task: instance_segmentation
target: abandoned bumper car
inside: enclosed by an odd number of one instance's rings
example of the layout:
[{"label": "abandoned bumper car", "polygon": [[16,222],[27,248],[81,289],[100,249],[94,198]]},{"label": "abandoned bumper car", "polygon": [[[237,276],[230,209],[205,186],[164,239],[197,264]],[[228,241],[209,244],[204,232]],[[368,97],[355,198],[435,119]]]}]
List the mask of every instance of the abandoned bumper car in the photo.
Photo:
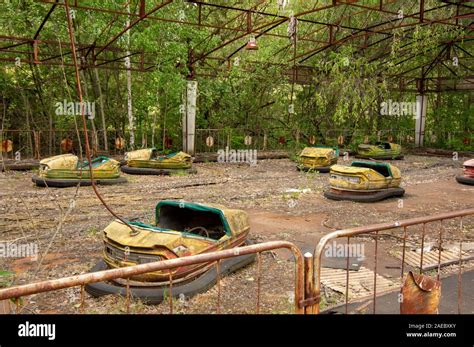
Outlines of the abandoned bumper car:
[{"label": "abandoned bumper car", "polygon": [[400,170],[394,166],[386,163],[373,162],[353,161],[351,166],[335,165],[331,167],[330,174],[330,190],[324,193],[324,197],[335,200],[348,200],[358,202],[375,202],[386,198],[403,196],[405,192],[404,189],[399,187],[401,180]]},{"label": "abandoned bumper car", "polygon": [[126,152],[125,157],[126,165],[121,168],[124,173],[140,175],[162,175],[181,174],[196,173],[196,169],[192,168],[192,158],[189,154],[182,152],[182,151],[165,155],[159,155],[155,148],[149,148]]},{"label": "abandoned bumper car", "polygon": [[307,147],[302,150],[298,157],[298,162],[297,169],[303,171],[308,171],[329,172],[331,166],[337,163],[339,152],[338,147],[332,147],[317,146],[313,147]]},{"label": "abandoned bumper car", "polygon": [[458,183],[470,185],[474,185],[474,159],[473,159],[466,161],[463,163],[464,169],[463,175],[461,176],[456,176],[456,179]]},{"label": "abandoned bumper car", "polygon": [[[219,205],[201,204],[169,200],[165,200],[158,203],[155,210],[155,225],[138,222],[129,222],[135,231],[120,221],[114,221],[104,229],[104,258],[91,271],[97,271],[172,259],[238,247],[244,245],[249,231],[248,217],[244,211],[225,208]],[[119,279],[108,282],[100,282],[87,285],[86,290],[93,296],[116,294],[126,296],[128,284],[131,295],[140,298],[143,302],[151,304],[160,303],[169,293],[171,271],[172,297],[188,297],[205,291],[215,284],[218,275],[215,261],[133,276],[127,280]],[[221,277],[249,264],[255,260],[255,254],[250,254],[228,258],[220,261],[219,276]]]},{"label": "abandoned bumper car", "polygon": [[[90,176],[90,170],[88,161],[80,162],[78,156],[71,154],[65,154],[44,159],[40,161],[39,174],[32,177],[32,181],[38,186],[43,187],[69,187],[79,185],[84,186],[91,185]],[[105,185],[119,184],[127,182],[126,178],[120,177],[119,162],[113,159],[104,156],[100,156],[92,160],[92,176],[96,184]]]},{"label": "abandoned bumper car", "polygon": [[401,153],[402,149],[400,145],[394,143],[384,142],[378,142],[375,144],[360,144],[357,149],[357,158],[373,159],[384,160],[388,160],[403,159],[403,155]]}]

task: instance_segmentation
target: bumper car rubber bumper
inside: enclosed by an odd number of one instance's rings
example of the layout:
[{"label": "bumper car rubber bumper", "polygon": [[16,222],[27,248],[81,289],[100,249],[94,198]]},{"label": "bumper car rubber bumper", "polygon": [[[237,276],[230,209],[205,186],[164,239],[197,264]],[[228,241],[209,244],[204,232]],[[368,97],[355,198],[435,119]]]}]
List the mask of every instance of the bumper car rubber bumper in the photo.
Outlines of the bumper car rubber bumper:
[{"label": "bumper car rubber bumper", "polygon": [[[179,297],[183,295],[187,298],[197,294],[202,293],[210,289],[217,281],[217,271],[214,265],[211,268],[191,281],[183,284],[177,283],[172,285],[172,297]],[[160,304],[169,293],[169,285],[149,286],[149,281],[146,286],[129,286],[131,295],[138,298],[143,302],[147,304]],[[126,287],[120,285],[113,282],[98,282],[85,285],[85,290],[90,294],[95,297],[112,294],[117,295],[126,296]],[[220,278],[234,272],[243,267],[244,267],[255,261],[255,254],[250,254],[230,258],[222,260],[220,266]],[[105,262],[102,260],[89,271],[94,272],[108,269]]]},{"label": "bumper car rubber bumper", "polygon": [[469,185],[474,185],[474,179],[473,177],[461,176],[456,176],[456,181],[459,183]]},{"label": "bumper car rubber bumper", "polygon": [[404,155],[390,156],[368,156],[357,154],[356,153],[355,158],[361,159],[374,160],[402,160],[404,159]]},{"label": "bumper car rubber bumper", "polygon": [[121,167],[121,171],[128,174],[135,175],[162,175],[185,174],[193,174],[198,172],[195,168],[181,169],[162,169],[148,168],[130,167],[126,165]]},{"label": "bumper car rubber bumper", "polygon": [[[81,187],[82,186],[91,186],[91,180],[86,178],[82,179],[57,179],[45,178],[35,175],[32,178],[32,180],[37,186],[42,187],[52,187],[61,188],[77,186],[79,183]],[[127,179],[124,177],[117,177],[119,178],[101,179],[96,179],[94,180],[97,185],[109,185],[122,184],[127,182]]]},{"label": "bumper car rubber bumper", "polygon": [[365,192],[344,191],[342,190],[332,189],[324,192],[324,196],[329,199],[340,201],[346,200],[350,201],[359,202],[368,202],[366,203],[381,201],[381,200],[393,197],[400,197],[404,195],[405,191],[403,188],[389,188],[384,190]]},{"label": "bumper car rubber bumper", "polygon": [[309,171],[317,171],[321,173],[328,173],[330,170],[330,166],[314,167],[310,167],[302,165],[298,165],[296,170],[308,172]]}]

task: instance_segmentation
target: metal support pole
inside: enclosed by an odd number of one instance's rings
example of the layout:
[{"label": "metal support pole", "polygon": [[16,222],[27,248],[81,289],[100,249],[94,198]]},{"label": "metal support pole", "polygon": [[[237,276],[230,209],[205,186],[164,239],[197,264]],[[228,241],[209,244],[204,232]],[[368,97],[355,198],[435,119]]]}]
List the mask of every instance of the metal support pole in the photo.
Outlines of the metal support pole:
[{"label": "metal support pole", "polygon": [[315,300],[314,281],[313,277],[314,275],[313,267],[314,263],[312,253],[306,252],[304,255],[304,291],[305,293],[304,298],[307,303],[304,309],[304,314],[316,314],[315,309],[316,303],[313,301]]},{"label": "metal support pole", "polygon": [[186,90],[186,103],[184,112],[183,117],[183,151],[191,155],[195,155],[195,126],[196,110],[197,88],[198,84],[197,81],[192,80],[188,80]]},{"label": "metal support pole", "polygon": [[418,147],[423,147],[424,141],[425,123],[426,119],[427,101],[427,95],[421,94],[422,95],[417,95],[416,100],[416,118],[415,141],[415,145]]}]

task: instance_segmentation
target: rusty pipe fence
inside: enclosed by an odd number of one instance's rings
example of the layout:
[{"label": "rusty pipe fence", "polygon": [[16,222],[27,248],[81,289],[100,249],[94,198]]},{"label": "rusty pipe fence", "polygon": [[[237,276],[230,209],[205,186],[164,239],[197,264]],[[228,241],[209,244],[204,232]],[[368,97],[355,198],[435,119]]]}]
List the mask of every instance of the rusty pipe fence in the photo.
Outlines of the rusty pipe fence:
[{"label": "rusty pipe fence", "polygon": [[[16,313],[20,312],[21,297],[39,293],[53,291],[77,286],[81,286],[81,299],[80,308],[83,313],[85,296],[85,285],[88,284],[122,278],[128,279],[132,276],[157,271],[169,270],[169,301],[170,313],[173,313],[173,279],[171,270],[183,266],[214,262],[219,275],[220,260],[244,255],[257,254],[257,278],[256,307],[255,312],[260,314],[260,306],[261,286],[260,282],[262,269],[261,262],[261,253],[278,249],[287,249],[292,252],[295,260],[294,311],[299,314],[304,313],[304,277],[310,278],[304,272],[306,266],[301,251],[292,243],[285,241],[272,241],[263,243],[197,255],[114,269],[106,270],[51,280],[0,289],[0,300],[12,299],[16,304]],[[220,276],[217,275],[217,302],[216,313],[220,313],[221,305],[221,293]],[[129,279],[127,281],[125,306],[128,314],[130,307],[130,292]]]},{"label": "rusty pipe fence", "polygon": [[[474,216],[474,208],[428,216],[335,231],[328,234],[321,238],[312,255],[309,251],[303,255],[298,247],[288,241],[274,241],[203,254],[121,268],[106,270],[57,279],[0,289],[0,301],[10,299],[16,303],[16,313],[20,312],[20,298],[24,296],[79,286],[81,287],[81,313],[84,309],[85,291],[85,285],[92,283],[122,278],[126,280],[126,298],[125,302],[127,313],[130,308],[130,295],[129,277],[156,271],[169,270],[169,301],[170,313],[173,313],[173,278],[171,270],[183,266],[206,263],[214,263],[218,274],[220,267],[220,260],[244,255],[257,254],[257,278],[256,305],[255,312],[260,313],[261,281],[262,266],[261,253],[278,249],[287,249],[292,252],[295,260],[294,291],[294,312],[298,314],[320,314],[321,292],[322,283],[321,279],[322,257],[325,248],[329,241],[337,239],[346,239],[349,245],[351,239],[364,235],[373,237],[375,241],[374,256],[374,270],[372,302],[373,306],[373,313],[376,313],[377,287],[377,262],[379,237],[388,235],[379,232],[397,229],[403,229],[403,250],[401,262],[401,279],[403,283],[405,271],[405,255],[409,233],[414,226],[422,226],[420,264],[420,272],[423,272],[423,256],[425,239],[427,235],[426,227],[429,223],[440,222],[441,227],[437,236],[438,253],[438,280],[440,275],[441,259],[441,253],[443,241],[444,223],[449,220],[459,219],[460,223],[458,287],[458,313],[461,313],[463,218],[467,216]],[[345,312],[348,313],[349,296],[348,292],[350,275],[349,266],[349,253],[347,256],[345,304]],[[216,284],[217,290],[217,303],[216,312],[220,314],[221,306],[221,280],[218,275]]]},{"label": "rusty pipe fence", "polygon": [[[375,240],[374,255],[374,269],[372,307],[372,312],[376,314],[377,288],[377,266],[378,244],[381,231],[393,230],[402,228],[403,232],[402,240],[401,279],[403,284],[405,269],[405,259],[409,230],[415,226],[422,226],[422,231],[419,271],[423,273],[423,262],[424,246],[426,235],[426,227],[428,223],[440,222],[440,228],[437,237],[438,254],[437,273],[438,281],[440,276],[442,244],[443,246],[444,221],[450,220],[459,219],[460,223],[459,254],[458,262],[459,266],[457,286],[458,313],[461,313],[462,265],[463,217],[474,215],[474,208],[461,210],[428,216],[372,225],[339,230],[330,233],[321,238],[314,251],[313,276],[313,288],[308,288],[311,292],[306,295],[306,300],[316,304],[310,307],[312,313],[320,313],[321,291],[322,284],[321,279],[322,256],[326,246],[329,241],[337,239],[345,239],[349,245],[351,238],[362,236],[371,236]],[[348,314],[349,294],[349,281],[350,277],[349,262],[349,254],[347,254],[346,280],[345,291],[345,313]]]},{"label": "rusty pipe fence", "polygon": [[[284,138],[285,130],[278,128],[255,129],[233,128],[207,128],[195,130],[195,145],[196,153],[203,153],[216,152],[227,147],[237,149],[278,150],[292,148],[287,141],[293,138],[286,133],[285,144],[279,143],[280,134]],[[62,154],[61,141],[67,138],[72,140],[74,152],[79,153],[79,140],[75,129],[55,129],[50,130],[46,129],[38,130],[5,129],[0,131],[0,140],[12,140],[12,152],[4,152],[2,157],[14,159],[17,151],[21,153],[21,158],[32,158],[39,159],[54,155]],[[373,134],[363,129],[325,129],[318,137],[316,133],[308,133],[308,138],[301,135],[298,141],[302,144],[309,142],[309,136],[314,136],[315,143],[324,143],[337,145],[339,136],[343,136],[345,145],[363,142],[366,136],[370,137],[369,141],[384,141],[395,142],[404,146],[414,146],[414,134],[412,129],[402,129],[398,130],[382,129]],[[128,148],[117,148],[115,140],[123,137],[125,144],[129,143],[130,134],[117,129],[89,131],[90,140],[93,145],[93,150],[103,154],[120,155]],[[155,147],[161,150],[168,149],[165,138],[170,140],[169,148],[179,149],[182,145],[180,136],[170,136],[170,134],[152,133],[150,131],[137,129],[135,133],[137,148]],[[474,142],[474,134],[458,131],[453,131],[437,136],[435,130],[426,130],[425,135],[425,143],[434,148],[445,148],[447,144],[457,139],[468,144]],[[248,135],[250,143],[246,145],[245,140]],[[78,130],[83,140],[83,129]],[[108,151],[105,150],[105,140],[106,138]],[[213,141],[208,141],[210,137]]]}]

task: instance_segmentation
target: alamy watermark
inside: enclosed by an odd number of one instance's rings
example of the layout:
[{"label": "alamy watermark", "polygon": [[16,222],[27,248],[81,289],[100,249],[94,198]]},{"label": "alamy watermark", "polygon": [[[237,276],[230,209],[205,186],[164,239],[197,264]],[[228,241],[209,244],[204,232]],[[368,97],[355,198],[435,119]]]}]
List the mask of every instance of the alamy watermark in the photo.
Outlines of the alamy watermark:
[{"label": "alamy watermark", "polygon": [[324,253],[327,258],[355,258],[360,261],[365,258],[365,248],[364,244],[360,243],[349,243],[351,244],[343,243],[339,243],[339,244],[335,241],[332,242],[334,243],[326,245]]},{"label": "alamy watermark", "polygon": [[38,256],[38,247],[37,243],[30,243],[18,244],[10,242],[0,242],[0,258],[21,258],[32,257],[35,261]]},{"label": "alamy watermark", "polygon": [[390,99],[381,103],[380,107],[380,111],[381,115],[396,116],[401,116],[410,115],[416,117],[417,115],[417,109],[418,107],[416,102],[401,102],[393,101]]},{"label": "alamy watermark", "polygon": [[54,114],[64,116],[66,115],[71,116],[80,116],[83,114],[88,116],[88,119],[95,119],[95,102],[84,101],[80,102],[76,102],[68,101],[65,99],[61,102],[56,102],[55,107],[56,109]]},{"label": "alamy watermark", "polygon": [[49,340],[55,340],[56,333],[56,325],[53,323],[47,323],[43,324],[35,323],[31,323],[27,320],[26,322],[18,325],[18,337],[45,337]]},{"label": "alamy watermark", "polygon": [[229,146],[224,149],[219,149],[217,152],[218,156],[217,161],[220,163],[246,163],[254,167],[257,163],[257,149],[248,149],[240,150],[229,149]]}]

